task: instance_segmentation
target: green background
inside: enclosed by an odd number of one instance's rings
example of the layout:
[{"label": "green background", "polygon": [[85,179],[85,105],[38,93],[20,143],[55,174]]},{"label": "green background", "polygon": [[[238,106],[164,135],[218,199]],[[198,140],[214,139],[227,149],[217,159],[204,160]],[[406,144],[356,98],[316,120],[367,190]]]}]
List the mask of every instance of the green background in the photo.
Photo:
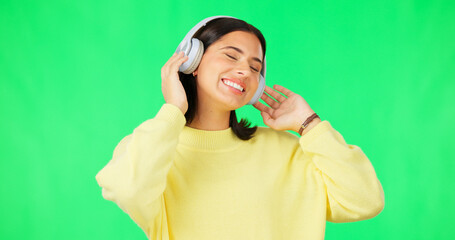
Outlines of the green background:
[{"label": "green background", "polygon": [[[1,0],[0,5],[0,128],[1,134],[0,157],[0,239],[147,239],[141,229],[114,203],[103,199],[94,176],[110,159],[117,143],[141,123],[153,117],[164,102],[161,92],[160,70],[190,28],[204,18],[215,15],[230,15],[247,21],[262,31],[267,41],[267,85],[280,84],[303,96],[323,120],[328,120],[343,136],[348,143],[360,146],[372,163],[385,191],[385,209],[374,219],[353,223],[327,223],[325,239],[451,239],[455,233],[453,221],[455,199],[453,173],[455,169],[453,146],[455,112],[455,1],[404,1],[386,0],[364,1],[212,1],[87,1],[25,1]],[[258,111],[249,105],[238,111],[258,126],[264,126]]]}]

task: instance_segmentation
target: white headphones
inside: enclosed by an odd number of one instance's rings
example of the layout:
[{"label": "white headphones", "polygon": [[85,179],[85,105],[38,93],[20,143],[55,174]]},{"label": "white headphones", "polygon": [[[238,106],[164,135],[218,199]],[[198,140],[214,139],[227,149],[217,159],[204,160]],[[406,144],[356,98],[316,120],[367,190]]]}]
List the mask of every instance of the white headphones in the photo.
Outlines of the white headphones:
[{"label": "white headphones", "polygon": [[[175,52],[178,53],[183,51],[186,56],[188,56],[188,60],[183,63],[179,68],[179,71],[188,74],[194,72],[198,66],[201,60],[202,56],[204,52],[204,47],[202,41],[196,38],[193,38],[193,36],[198,30],[204,26],[210,21],[217,18],[231,18],[238,19],[230,16],[214,16],[205,19],[200,22],[190,30],[182,41],[177,48]],[[264,60],[263,67],[260,73],[260,78],[258,88],[251,100],[246,104],[252,105],[258,102],[264,91],[265,87],[266,60],[264,55]]]}]

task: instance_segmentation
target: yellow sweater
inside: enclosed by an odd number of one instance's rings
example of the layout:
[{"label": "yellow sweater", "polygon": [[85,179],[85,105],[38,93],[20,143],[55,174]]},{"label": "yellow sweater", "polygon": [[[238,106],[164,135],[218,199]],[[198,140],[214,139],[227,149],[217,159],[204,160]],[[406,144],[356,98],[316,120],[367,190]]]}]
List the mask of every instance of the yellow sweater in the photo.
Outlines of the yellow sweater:
[{"label": "yellow sweater", "polygon": [[381,212],[384,206],[384,193],[373,167],[369,160],[359,147],[346,144],[343,138],[327,121],[323,121],[300,138],[288,132],[259,127],[253,138],[247,141],[239,140],[231,130],[207,131],[187,127],[184,116],[178,108],[170,104],[164,104],[155,117],[142,123],[129,135],[123,138],[115,149],[111,161],[95,176],[104,198],[114,202],[136,222],[150,239],[175,239],[220,240],[265,239],[302,240],[323,239],[326,222],[350,222],[372,218]]}]

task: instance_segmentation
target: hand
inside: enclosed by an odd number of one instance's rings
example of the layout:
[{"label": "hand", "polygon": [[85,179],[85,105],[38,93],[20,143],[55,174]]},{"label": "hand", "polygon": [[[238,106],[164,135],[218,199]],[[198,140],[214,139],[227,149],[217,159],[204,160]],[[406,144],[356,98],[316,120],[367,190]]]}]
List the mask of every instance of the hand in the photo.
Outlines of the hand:
[{"label": "hand", "polygon": [[179,79],[178,70],[181,64],[188,60],[188,56],[185,56],[183,52],[178,53],[174,53],[161,69],[161,74],[162,82],[161,86],[163,95],[166,103],[169,103],[174,105],[181,109],[184,115],[188,109],[188,103],[185,91],[183,86]]},{"label": "hand", "polygon": [[[259,101],[252,106],[261,111],[261,115],[266,125],[276,130],[290,130],[298,132],[303,122],[314,113],[314,112],[306,101],[300,95],[296,94],[280,85],[274,85],[274,90],[266,85],[265,91],[260,98],[267,103],[270,107],[266,106]],[[317,118],[312,121],[311,123],[321,121]],[[309,125],[305,130],[304,133],[308,130]],[[285,96],[281,95],[279,92],[283,93]],[[272,98],[265,93],[267,93],[273,97]]]}]

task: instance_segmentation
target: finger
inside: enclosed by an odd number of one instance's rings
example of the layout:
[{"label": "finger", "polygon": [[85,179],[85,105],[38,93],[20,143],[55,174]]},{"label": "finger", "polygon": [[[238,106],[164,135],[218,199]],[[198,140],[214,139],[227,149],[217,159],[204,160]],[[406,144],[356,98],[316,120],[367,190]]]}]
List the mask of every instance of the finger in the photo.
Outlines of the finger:
[{"label": "finger", "polygon": [[163,64],[162,71],[163,73],[167,73],[170,67],[175,61],[179,55],[181,53],[176,53],[174,52],[173,54],[164,65]]},{"label": "finger", "polygon": [[277,109],[280,105],[280,103],[279,103],[275,100],[268,96],[268,95],[264,93],[261,95],[261,99],[264,101],[270,106],[274,109]]},{"label": "finger", "polygon": [[254,107],[262,112],[265,112],[269,114],[270,115],[272,115],[273,111],[273,110],[265,105],[258,101],[258,102],[253,105]]},{"label": "finger", "polygon": [[173,72],[177,71],[180,66],[180,65],[184,64],[182,63],[188,60],[188,56],[179,56],[172,64],[171,62],[170,68]]},{"label": "finger", "polygon": [[171,65],[180,59],[184,57],[185,57],[184,52],[180,52],[178,53],[174,53],[174,55],[170,58],[168,62],[169,62],[170,66]]},{"label": "finger", "polygon": [[170,64],[176,60],[174,59],[176,59],[182,54],[180,53],[173,53],[173,55],[168,59],[167,64]]},{"label": "finger", "polygon": [[182,52],[176,53],[173,54],[169,59],[166,64],[168,65],[172,65],[176,61],[181,58],[185,56],[183,50]]},{"label": "finger", "polygon": [[278,85],[274,85],[274,88],[280,92],[284,94],[288,97],[289,97],[293,94],[294,94],[293,92],[286,88],[282,86]]},{"label": "finger", "polygon": [[181,53],[174,53],[173,55],[163,67],[162,66],[161,72],[162,78],[168,75],[173,73],[178,72],[178,69],[182,63],[189,59],[187,55],[186,57],[183,52],[179,52]]},{"label": "finger", "polygon": [[279,102],[281,103],[282,102],[286,100],[286,97],[285,97],[279,93],[277,92],[273,89],[267,86],[266,85],[265,91],[269,94]]},{"label": "finger", "polygon": [[178,52],[174,52],[173,57],[183,56],[184,54],[184,52],[182,51]]}]

